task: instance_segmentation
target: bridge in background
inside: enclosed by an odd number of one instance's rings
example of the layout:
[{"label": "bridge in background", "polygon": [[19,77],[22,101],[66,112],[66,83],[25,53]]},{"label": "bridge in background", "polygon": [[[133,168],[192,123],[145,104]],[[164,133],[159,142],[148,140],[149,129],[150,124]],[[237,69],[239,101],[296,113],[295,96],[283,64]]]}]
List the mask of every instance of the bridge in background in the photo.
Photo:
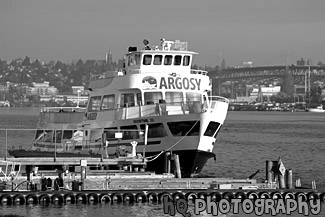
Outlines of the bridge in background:
[{"label": "bridge in background", "polygon": [[325,67],[315,66],[302,66],[292,65],[288,66],[282,65],[280,66],[264,66],[256,67],[234,68],[228,68],[221,71],[214,70],[209,72],[209,74],[212,78],[213,86],[213,93],[218,95],[221,88],[222,90],[220,95],[224,95],[224,88],[222,88],[225,84],[231,85],[230,90],[232,96],[238,95],[245,96],[245,85],[258,85],[265,84],[263,85],[271,84],[275,81],[280,83],[287,77],[291,75],[295,85],[304,85],[310,74],[310,83],[312,84],[317,81],[325,83]]}]

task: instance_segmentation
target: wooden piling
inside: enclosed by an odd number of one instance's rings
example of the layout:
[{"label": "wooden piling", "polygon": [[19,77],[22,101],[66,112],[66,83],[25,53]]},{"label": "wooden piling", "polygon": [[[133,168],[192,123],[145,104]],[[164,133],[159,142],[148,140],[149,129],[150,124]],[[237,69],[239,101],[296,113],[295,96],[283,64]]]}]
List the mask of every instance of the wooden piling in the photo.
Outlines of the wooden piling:
[{"label": "wooden piling", "polygon": [[166,152],[165,155],[165,159],[164,172],[167,173],[171,173],[171,159],[170,154],[171,156],[170,152]]},{"label": "wooden piling", "polygon": [[181,171],[180,166],[179,157],[176,153],[174,156],[174,161],[176,162],[174,162],[176,174],[177,178],[182,178],[181,175]]},{"label": "wooden piling", "polygon": [[286,169],[286,188],[289,189],[293,189],[292,173],[292,169],[288,169],[287,171]]},{"label": "wooden piling", "polygon": [[267,183],[270,183],[274,181],[273,178],[273,161],[266,161],[266,177]]}]

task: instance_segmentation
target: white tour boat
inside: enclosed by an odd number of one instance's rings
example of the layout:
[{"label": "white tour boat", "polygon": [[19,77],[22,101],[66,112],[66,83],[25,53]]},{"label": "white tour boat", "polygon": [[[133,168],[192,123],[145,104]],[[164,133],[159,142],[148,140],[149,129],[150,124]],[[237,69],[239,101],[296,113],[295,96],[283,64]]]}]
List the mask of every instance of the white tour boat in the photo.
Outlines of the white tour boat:
[{"label": "white tour boat", "polygon": [[[149,47],[148,41],[144,40],[145,47],[141,49],[134,47],[129,47],[128,52],[125,57],[125,65],[123,70],[109,72],[93,77],[89,85],[89,98],[86,110],[46,108],[41,112],[41,120],[32,150],[34,156],[40,155],[45,156],[45,152],[53,156],[53,151],[56,150],[56,156],[67,156],[75,154],[82,156],[88,155],[95,157],[109,157],[122,150],[132,153],[132,144],[136,146],[137,155],[143,155],[148,159],[147,170],[159,173],[164,173],[164,160],[165,152],[171,152],[179,155],[181,170],[184,178],[199,173],[209,158],[215,157],[213,150],[216,145],[217,135],[226,118],[229,103],[228,99],[217,96],[212,96],[212,85],[206,71],[191,69],[193,57],[197,53],[187,50],[187,43],[179,41],[166,41],[162,38],[160,46]],[[18,152],[10,154],[18,157],[27,156],[28,150],[19,156]]]}]

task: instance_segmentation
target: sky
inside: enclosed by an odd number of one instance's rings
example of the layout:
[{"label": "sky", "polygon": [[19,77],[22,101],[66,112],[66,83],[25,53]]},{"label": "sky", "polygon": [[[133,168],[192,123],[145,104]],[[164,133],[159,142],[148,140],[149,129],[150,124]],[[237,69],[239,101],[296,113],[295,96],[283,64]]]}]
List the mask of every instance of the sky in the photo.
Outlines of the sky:
[{"label": "sky", "polygon": [[152,45],[158,45],[162,37],[168,40],[179,40],[188,42],[188,49],[200,53],[194,59],[194,63],[203,66],[215,66],[220,64],[220,59],[225,59],[226,66],[235,66],[247,61],[252,61],[254,66],[283,65],[287,60],[289,64],[294,64],[299,58],[311,59],[315,65],[320,61],[325,62],[325,0],[172,0],[27,0],[0,0],[0,59],[9,61],[16,58],[28,56],[32,59],[38,59],[42,61],[55,60],[66,62],[80,59],[104,59],[106,53],[110,48],[114,62],[123,57],[129,46],[143,47],[142,40],[147,39]]}]

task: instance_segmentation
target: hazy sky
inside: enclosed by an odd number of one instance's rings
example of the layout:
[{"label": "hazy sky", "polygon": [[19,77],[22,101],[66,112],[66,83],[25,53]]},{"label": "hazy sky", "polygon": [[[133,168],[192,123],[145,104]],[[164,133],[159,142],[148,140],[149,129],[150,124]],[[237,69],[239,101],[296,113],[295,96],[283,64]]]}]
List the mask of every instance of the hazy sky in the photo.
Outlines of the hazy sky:
[{"label": "hazy sky", "polygon": [[233,66],[238,65],[245,61],[253,61],[255,66],[284,64],[287,55],[291,64],[302,57],[312,59],[316,64],[319,60],[325,62],[325,0],[173,0],[29,0],[0,0],[0,59],[5,60],[28,56],[45,61],[51,60],[60,60],[66,62],[77,59],[104,59],[106,51],[110,48],[113,54],[114,61],[122,57],[129,46],[135,46],[142,47],[142,42],[145,38],[149,40],[151,45],[158,45],[160,38],[164,37],[168,40],[176,40],[187,41],[189,49],[200,53],[195,59],[196,64],[214,66],[220,63],[220,54],[225,60],[227,65]]}]

